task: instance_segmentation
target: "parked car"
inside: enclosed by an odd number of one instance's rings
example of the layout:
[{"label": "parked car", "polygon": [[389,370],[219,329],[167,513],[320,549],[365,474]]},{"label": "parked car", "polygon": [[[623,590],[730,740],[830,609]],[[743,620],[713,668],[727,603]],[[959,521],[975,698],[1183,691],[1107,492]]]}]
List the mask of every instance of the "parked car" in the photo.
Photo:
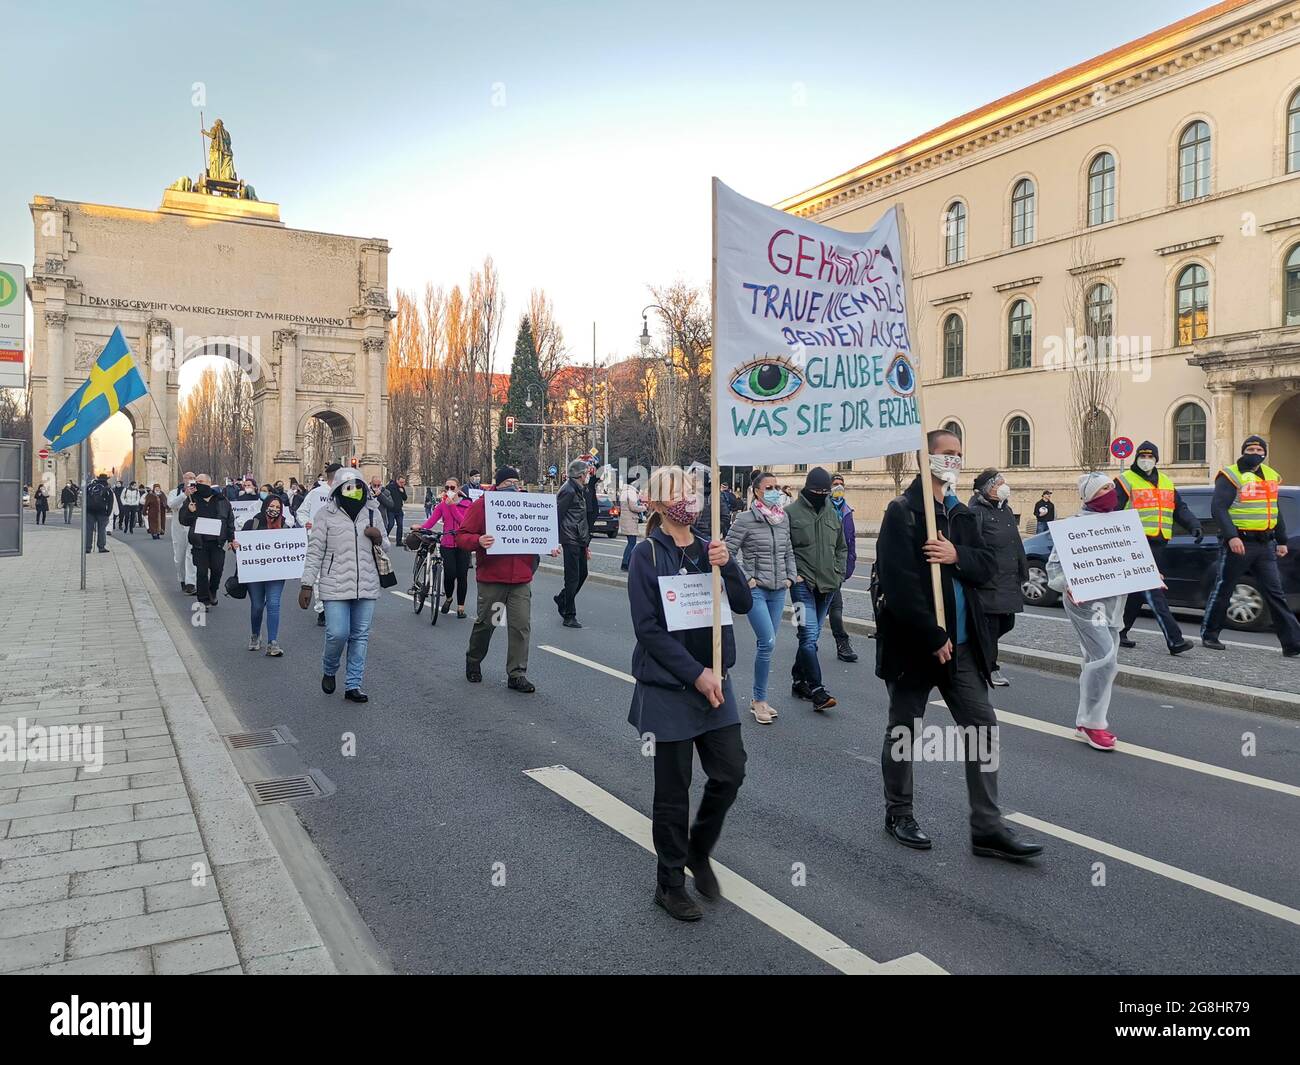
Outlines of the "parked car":
[{"label": "parked car", "polygon": [[[1209,512],[1213,490],[1211,486],[1195,486],[1178,489],[1187,505],[1201,522],[1205,537],[1200,545],[1195,544],[1192,536],[1177,526],[1164,553],[1164,576],[1169,604],[1175,608],[1204,610],[1217,575],[1218,529]],[[1300,610],[1300,487],[1285,486],[1280,489],[1280,509],[1288,534],[1288,555],[1278,562],[1284,591],[1292,610]],[[1021,586],[1025,604],[1033,606],[1053,606],[1059,603],[1061,596],[1047,586],[1046,563],[1052,549],[1050,532],[1028,537],[1024,542],[1030,573]],[[1246,576],[1231,593],[1226,619],[1226,627],[1247,631],[1261,631],[1272,627],[1269,609],[1253,578]]]},{"label": "parked car", "polygon": [[598,513],[591,531],[593,535],[603,531],[608,538],[617,538],[620,508],[611,496],[597,495]]}]

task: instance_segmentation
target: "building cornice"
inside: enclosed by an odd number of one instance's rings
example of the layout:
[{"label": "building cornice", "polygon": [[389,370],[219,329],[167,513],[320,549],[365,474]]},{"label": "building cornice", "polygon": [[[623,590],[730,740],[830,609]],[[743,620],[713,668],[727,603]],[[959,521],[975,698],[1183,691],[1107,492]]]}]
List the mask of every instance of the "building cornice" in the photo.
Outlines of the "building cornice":
[{"label": "building cornice", "polygon": [[1184,253],[1188,251],[1216,245],[1222,241],[1222,235],[1208,237],[1157,248],[1155,250],[1158,255],[1165,256]]},{"label": "building cornice", "polygon": [[875,198],[887,187],[916,178],[929,171],[965,163],[974,156],[1028,134],[1043,133],[1043,127],[1092,118],[1161,81],[1186,76],[1190,71],[1270,38],[1300,28],[1300,3],[1295,0],[1228,0],[959,117],[818,186],[775,204],[777,208],[812,219],[828,211]]}]

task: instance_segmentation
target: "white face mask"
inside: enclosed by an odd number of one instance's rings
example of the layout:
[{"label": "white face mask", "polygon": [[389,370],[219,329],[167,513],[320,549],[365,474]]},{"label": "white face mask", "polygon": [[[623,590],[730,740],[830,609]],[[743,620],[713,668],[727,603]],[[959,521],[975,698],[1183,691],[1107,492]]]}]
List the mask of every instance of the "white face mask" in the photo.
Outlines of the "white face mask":
[{"label": "white face mask", "polygon": [[1004,482],[997,487],[996,494],[997,498],[1000,502],[1004,502],[1008,501],[1011,495],[1011,489],[1009,485]]},{"label": "white face mask", "polygon": [[962,456],[933,454],[929,456],[930,469],[934,476],[950,483],[955,483],[958,475],[962,469]]},{"label": "white face mask", "polygon": [[1144,458],[1137,459],[1136,463],[1139,469],[1144,473],[1149,473],[1153,471],[1156,465],[1156,461],[1152,458]]}]

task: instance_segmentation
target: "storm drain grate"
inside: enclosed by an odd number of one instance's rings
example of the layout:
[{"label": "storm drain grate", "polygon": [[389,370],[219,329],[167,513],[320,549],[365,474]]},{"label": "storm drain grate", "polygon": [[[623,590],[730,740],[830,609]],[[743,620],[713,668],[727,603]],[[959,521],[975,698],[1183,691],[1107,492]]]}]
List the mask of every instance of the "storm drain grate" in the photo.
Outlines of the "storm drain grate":
[{"label": "storm drain grate", "polygon": [[257,781],[253,781],[248,784],[258,805],[286,802],[295,800],[319,797],[324,793],[313,777],[309,775],[297,775]]},{"label": "storm drain grate", "polygon": [[277,729],[272,729],[227,735],[225,738],[230,748],[236,750],[262,748],[286,743],[285,739]]}]

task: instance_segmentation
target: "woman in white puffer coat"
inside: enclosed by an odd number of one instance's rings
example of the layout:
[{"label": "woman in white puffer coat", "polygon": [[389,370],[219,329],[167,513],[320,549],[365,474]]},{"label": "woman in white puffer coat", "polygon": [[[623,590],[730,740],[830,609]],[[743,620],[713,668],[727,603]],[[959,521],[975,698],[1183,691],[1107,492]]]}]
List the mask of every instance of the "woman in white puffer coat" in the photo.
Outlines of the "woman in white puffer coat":
[{"label": "woman in white puffer coat", "polygon": [[306,610],[311,604],[313,588],[319,586],[319,596],[324,606],[325,627],[322,690],[331,695],[336,687],[335,679],[345,644],[347,648],[345,699],[364,704],[369,698],[361,689],[372,618],[381,587],[374,551],[383,539],[383,517],[376,502],[368,497],[365,484],[358,470],[341,467],[332,478],[330,498],[314,512],[299,596],[299,606]]}]

